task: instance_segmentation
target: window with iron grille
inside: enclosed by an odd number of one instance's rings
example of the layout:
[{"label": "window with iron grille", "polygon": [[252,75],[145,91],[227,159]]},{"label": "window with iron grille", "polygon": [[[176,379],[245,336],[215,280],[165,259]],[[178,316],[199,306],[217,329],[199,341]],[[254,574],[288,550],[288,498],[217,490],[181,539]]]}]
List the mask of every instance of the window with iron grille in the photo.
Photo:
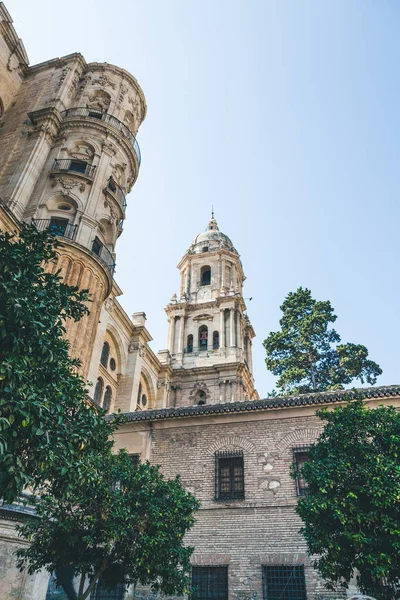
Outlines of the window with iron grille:
[{"label": "window with iron grille", "polygon": [[100,579],[96,585],[90,596],[90,600],[123,600],[125,595],[125,588],[122,584],[118,584],[115,588],[111,590],[106,588],[102,579]]},{"label": "window with iron grille", "polygon": [[192,589],[191,600],[228,600],[228,566],[202,566],[200,567],[192,567]]},{"label": "window with iron grille", "polygon": [[140,463],[140,454],[129,454],[129,457],[134,467],[137,467]]},{"label": "window with iron grille", "polygon": [[215,458],[215,499],[220,501],[227,500],[237,500],[244,499],[244,459],[242,449],[235,451],[221,451],[216,453]]},{"label": "window with iron grille", "polygon": [[296,478],[297,496],[303,496],[307,494],[307,484],[301,473],[301,470],[304,464],[308,461],[309,457],[309,451],[310,447],[308,445],[300,446],[293,448],[293,454],[295,469],[297,474]]},{"label": "window with iron grille", "polygon": [[270,566],[263,566],[263,596],[264,600],[307,600],[306,586],[305,582],[304,565],[272,565]]}]

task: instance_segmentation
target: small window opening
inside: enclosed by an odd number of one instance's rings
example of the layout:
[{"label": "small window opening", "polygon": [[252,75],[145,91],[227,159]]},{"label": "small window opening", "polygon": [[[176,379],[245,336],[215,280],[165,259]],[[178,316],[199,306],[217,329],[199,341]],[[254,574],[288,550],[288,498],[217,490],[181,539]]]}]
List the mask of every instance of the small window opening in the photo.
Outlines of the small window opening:
[{"label": "small window opening", "polygon": [[112,391],[110,386],[107,386],[104,394],[103,405],[103,409],[107,412],[109,412],[111,405],[112,395]]},{"label": "small window opening", "polygon": [[208,330],[207,326],[203,325],[199,327],[199,346],[200,350],[207,350],[208,342]]},{"label": "small window opening", "polygon": [[213,349],[218,349],[219,347],[219,333],[218,331],[214,331],[213,336]]},{"label": "small window opening", "polygon": [[88,163],[84,161],[72,160],[71,159],[69,167],[69,170],[81,173],[85,173]]},{"label": "small window opening", "polygon": [[108,342],[104,342],[101,355],[100,362],[105,368],[107,368],[109,356],[110,348]]},{"label": "small window opening", "polygon": [[100,405],[101,404],[101,400],[103,389],[103,382],[102,378],[99,377],[97,380],[94,392],[94,394],[93,398],[94,402]]},{"label": "small window opening", "polygon": [[307,493],[307,483],[303,477],[301,471],[303,466],[309,459],[309,446],[300,446],[293,449],[293,454],[295,469],[297,474],[296,478],[297,496],[305,496]]},{"label": "small window opening", "polygon": [[67,228],[69,222],[68,219],[58,218],[54,217],[50,219],[50,223],[49,230],[51,234],[63,236],[64,235]]},{"label": "small window opening", "polygon": [[115,371],[116,367],[116,362],[114,358],[111,358],[110,361],[109,366],[110,364],[110,369],[113,371]]},{"label": "small window opening", "polygon": [[206,395],[204,391],[203,390],[199,390],[197,394],[197,405],[205,405],[206,403]]},{"label": "small window opening", "polygon": [[193,351],[193,336],[191,333],[187,338],[187,351],[188,353],[192,353]]},{"label": "small window opening", "polygon": [[96,236],[92,244],[92,250],[96,255],[100,256],[103,245],[102,243],[97,236]]},{"label": "small window opening", "polygon": [[201,270],[201,286],[210,285],[211,281],[211,268],[208,266],[204,266]]},{"label": "small window opening", "polygon": [[141,403],[144,408],[147,404],[147,396],[144,394],[142,394]]}]

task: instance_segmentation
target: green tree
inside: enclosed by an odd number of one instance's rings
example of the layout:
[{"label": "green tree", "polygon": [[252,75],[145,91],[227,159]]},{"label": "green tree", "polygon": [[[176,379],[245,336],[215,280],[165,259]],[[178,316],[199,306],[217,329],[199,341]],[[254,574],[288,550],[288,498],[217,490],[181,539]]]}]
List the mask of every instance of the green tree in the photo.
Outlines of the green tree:
[{"label": "green tree", "polygon": [[364,406],[360,399],[331,411],[324,409],[317,413],[327,424],[317,442],[310,450],[308,462],[300,470],[308,485],[308,494],[298,501],[297,511],[305,524],[301,530],[307,542],[310,555],[320,555],[315,564],[330,590],[342,584],[346,587],[352,576],[357,573],[358,586],[362,592],[371,595],[378,600],[400,599],[400,413],[393,407],[381,407],[370,409]]},{"label": "green tree", "polygon": [[86,456],[92,452],[105,451],[112,445],[109,439],[112,429],[103,417],[103,413],[88,402],[85,382],[77,373],[78,361],[71,358],[68,353],[69,345],[64,335],[66,319],[78,320],[89,311],[86,306],[87,292],[64,284],[59,275],[45,272],[44,266],[57,258],[55,250],[60,243],[46,232],[38,232],[33,226],[24,226],[18,236],[0,232],[0,497],[7,502],[16,500],[27,485],[33,488],[48,480],[65,493],[71,480],[81,474]]},{"label": "green tree", "polygon": [[184,489],[178,477],[173,480],[165,480],[157,467],[146,464],[135,466],[126,452],[122,451],[118,455],[99,456],[93,461],[68,498],[46,495],[36,500],[37,515],[41,518],[34,518],[19,527],[20,534],[31,542],[31,546],[18,551],[21,568],[26,565],[31,574],[45,567],[50,572],[62,572],[68,565],[72,574],[80,579],[78,599],[85,600],[100,578],[113,589],[118,583],[150,585],[154,591],[180,595],[188,591],[191,548],[183,545],[183,536],[194,523],[193,511],[200,505],[195,497]]},{"label": "green tree", "polygon": [[330,326],[337,319],[330,301],[318,301],[312,298],[310,290],[300,287],[296,292],[288,294],[281,307],[284,316],[280,319],[281,331],[271,332],[263,344],[266,350],[266,366],[273,374],[279,376],[277,386],[282,393],[287,395],[312,392],[319,392],[342,387],[356,379],[373,385],[382,371],[378,364],[368,359],[368,351],[365,346],[351,343],[340,344],[341,339],[338,333]]}]

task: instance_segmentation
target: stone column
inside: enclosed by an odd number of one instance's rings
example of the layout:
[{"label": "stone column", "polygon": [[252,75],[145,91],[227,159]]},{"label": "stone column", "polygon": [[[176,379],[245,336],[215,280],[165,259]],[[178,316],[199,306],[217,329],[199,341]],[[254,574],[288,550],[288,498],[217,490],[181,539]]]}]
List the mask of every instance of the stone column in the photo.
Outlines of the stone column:
[{"label": "stone column", "polygon": [[225,261],[226,260],[222,259],[222,271],[221,284],[221,288],[224,288],[226,284],[225,281]]},{"label": "stone column", "polygon": [[184,344],[184,336],[185,332],[184,321],[184,315],[181,315],[180,318],[180,325],[178,349],[178,353],[182,353],[183,352]]},{"label": "stone column", "polygon": [[252,340],[249,339],[249,345],[248,358],[249,368],[251,373],[253,374],[253,368],[252,349]]},{"label": "stone column", "polygon": [[174,332],[174,321],[175,323],[174,317],[170,316],[169,319],[169,325],[168,338],[167,347],[171,354],[173,353]]},{"label": "stone column", "polygon": [[224,309],[221,309],[220,312],[220,347],[225,347],[225,326],[224,313]]},{"label": "stone column", "polygon": [[241,319],[241,315],[239,311],[237,311],[237,340],[236,344],[238,348],[243,348],[242,339]]},{"label": "stone column", "polygon": [[234,317],[235,313],[235,309],[231,307],[230,312],[230,346],[235,346],[235,321]]}]

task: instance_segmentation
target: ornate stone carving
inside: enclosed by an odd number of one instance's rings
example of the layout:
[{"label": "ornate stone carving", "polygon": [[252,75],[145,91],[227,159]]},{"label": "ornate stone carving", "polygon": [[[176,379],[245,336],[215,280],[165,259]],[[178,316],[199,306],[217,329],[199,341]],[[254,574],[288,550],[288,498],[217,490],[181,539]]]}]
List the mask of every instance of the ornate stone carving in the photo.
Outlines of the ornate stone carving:
[{"label": "ornate stone carving", "polygon": [[138,119],[140,119],[140,102],[138,98],[136,97],[133,98],[131,97],[128,98],[128,103],[130,104],[132,108],[132,112],[134,116]]},{"label": "ornate stone carving", "polygon": [[61,87],[66,78],[71,71],[72,70],[71,67],[67,66],[63,67],[61,75],[56,88],[56,91],[58,91]]},{"label": "ornate stone carving", "polygon": [[84,192],[86,188],[86,185],[82,182],[78,180],[68,177],[54,177],[52,181],[51,185],[53,188],[57,186],[57,184],[61,185],[64,189],[69,190],[73,189],[74,187],[78,187],[78,188],[80,192]]},{"label": "ornate stone carving", "polygon": [[97,79],[93,79],[92,81],[92,85],[96,85],[94,84],[100,85],[103,87],[110,87],[114,90],[116,88],[116,84],[109,79],[106,75],[102,74]]},{"label": "ornate stone carving", "polygon": [[75,71],[74,76],[70,85],[68,89],[68,94],[67,94],[69,98],[73,95],[77,88],[78,83],[80,79],[81,75],[78,71]]},{"label": "ornate stone carving", "polygon": [[147,350],[146,345],[140,342],[131,341],[129,344],[128,349],[128,353],[133,353],[137,351],[140,357],[144,358],[146,356]]},{"label": "ornate stone carving", "polygon": [[15,52],[11,52],[7,62],[7,70],[11,72],[17,70],[19,66],[19,62]]},{"label": "ornate stone carving", "polygon": [[111,313],[114,311],[115,307],[115,301],[111,298],[107,298],[104,303],[104,306],[107,311],[107,312]]},{"label": "ornate stone carving", "polygon": [[189,402],[194,403],[196,399],[196,395],[200,392],[204,392],[204,396],[200,399],[205,402],[210,399],[210,393],[207,384],[204,382],[196,382],[193,387],[190,393],[189,398]]},{"label": "ornate stone carving", "polygon": [[118,106],[120,106],[121,105],[128,90],[128,86],[122,82],[120,86],[119,93],[118,102]]}]

